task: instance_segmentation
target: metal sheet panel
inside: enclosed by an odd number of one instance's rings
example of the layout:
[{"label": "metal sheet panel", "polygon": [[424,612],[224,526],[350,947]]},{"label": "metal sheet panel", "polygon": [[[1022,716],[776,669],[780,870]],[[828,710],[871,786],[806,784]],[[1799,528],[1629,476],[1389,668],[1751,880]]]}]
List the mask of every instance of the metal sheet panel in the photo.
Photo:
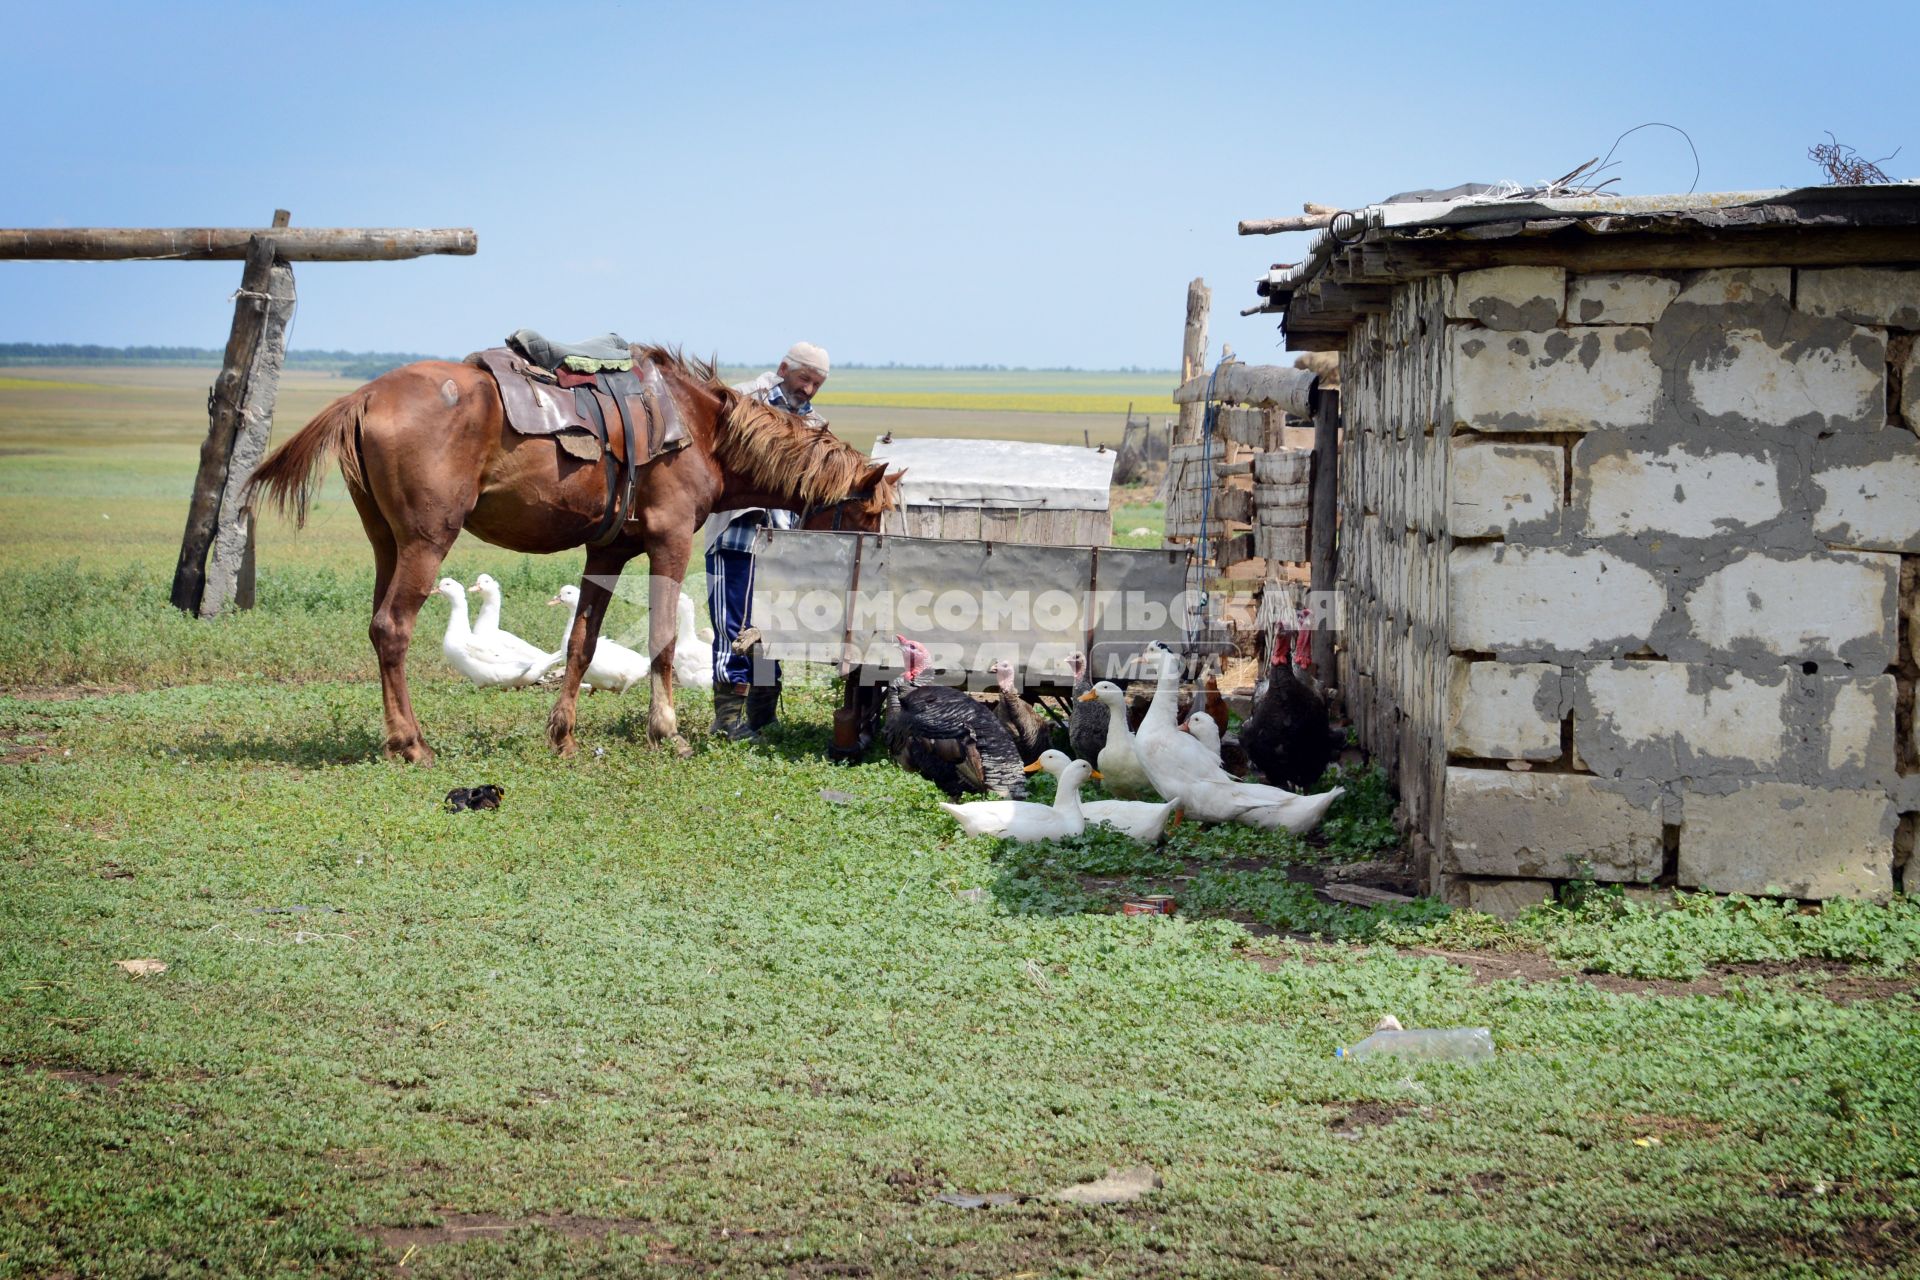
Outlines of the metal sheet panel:
[{"label": "metal sheet panel", "polygon": [[1001,657],[1019,663],[1029,685],[1067,684],[1066,657],[1093,642],[1097,671],[1120,661],[1105,656],[1136,653],[1153,639],[1181,644],[1187,550],[1068,547],[770,529],[760,534],[752,616],[766,656],[790,661],[841,662],[897,671],[900,659],[896,632],[926,643],[938,668],[966,677],[975,688],[988,685],[985,668]]}]

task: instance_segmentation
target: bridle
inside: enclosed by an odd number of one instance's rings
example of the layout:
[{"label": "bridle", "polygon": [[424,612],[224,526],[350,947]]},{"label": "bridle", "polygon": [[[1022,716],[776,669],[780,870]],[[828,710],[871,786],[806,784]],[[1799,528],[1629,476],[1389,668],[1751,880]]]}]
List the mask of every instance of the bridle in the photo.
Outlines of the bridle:
[{"label": "bridle", "polygon": [[862,492],[856,492],[830,503],[826,502],[810,503],[802,511],[798,522],[800,528],[806,528],[811,519],[829,509],[833,512],[832,532],[846,531],[842,527],[848,505],[854,503],[871,504],[877,496],[877,484]]}]

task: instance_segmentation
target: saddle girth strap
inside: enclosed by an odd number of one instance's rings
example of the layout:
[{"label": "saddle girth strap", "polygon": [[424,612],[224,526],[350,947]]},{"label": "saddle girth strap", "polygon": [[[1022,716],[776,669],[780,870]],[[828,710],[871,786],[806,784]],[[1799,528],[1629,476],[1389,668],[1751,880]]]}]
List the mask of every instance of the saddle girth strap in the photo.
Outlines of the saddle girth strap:
[{"label": "saddle girth strap", "polygon": [[[606,545],[619,535],[631,514],[637,487],[638,452],[636,448],[636,433],[627,397],[611,386],[609,375],[602,373],[596,378],[599,386],[606,387],[619,415],[622,427],[624,453],[616,464],[610,449],[606,455],[608,464],[608,485],[607,514],[601,527],[588,545],[596,547]],[[614,501],[617,488],[618,502]]]}]

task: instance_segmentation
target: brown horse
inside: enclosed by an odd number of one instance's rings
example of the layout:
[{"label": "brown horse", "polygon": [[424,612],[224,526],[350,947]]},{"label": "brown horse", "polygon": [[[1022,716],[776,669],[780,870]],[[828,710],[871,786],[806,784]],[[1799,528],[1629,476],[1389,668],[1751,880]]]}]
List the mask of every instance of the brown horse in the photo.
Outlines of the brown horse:
[{"label": "brown horse", "polygon": [[[568,456],[551,437],[521,435],[507,428],[496,383],[488,371],[470,364],[428,360],[401,367],[335,400],[261,464],[249,488],[303,523],[325,456],[335,455],[376,556],[371,638],[381,670],[387,752],[413,762],[432,763],[410,703],[403,665],[420,608],[434,589],[443,560],[463,528],[489,543],[525,553],[550,553],[584,545],[604,513],[605,485],[601,466]],[[575,626],[568,637],[566,674],[547,732],[561,755],[573,753],[577,695],[618,577],[629,560],[643,553],[649,557],[651,682],[648,740],[679,742],[672,698],[672,665],[678,593],[696,531],[712,511],[757,506],[807,509],[807,525],[870,532],[896,503],[898,478],[825,430],[731,390],[709,366],[654,347],[636,350],[659,365],[691,443],[641,467],[631,518],[613,542],[588,551]]]}]

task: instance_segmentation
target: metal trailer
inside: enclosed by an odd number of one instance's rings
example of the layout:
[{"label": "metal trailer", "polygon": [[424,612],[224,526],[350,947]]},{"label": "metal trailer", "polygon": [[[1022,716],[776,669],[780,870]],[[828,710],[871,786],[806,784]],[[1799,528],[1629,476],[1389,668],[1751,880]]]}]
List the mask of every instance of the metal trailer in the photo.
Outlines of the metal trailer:
[{"label": "metal trailer", "polygon": [[897,633],[925,643],[946,682],[974,689],[993,686],[986,669],[997,659],[1013,661],[1026,695],[1059,720],[1074,681],[1066,661],[1075,651],[1088,654],[1094,679],[1137,679],[1140,654],[1155,639],[1184,650],[1199,603],[1186,596],[1189,550],[1062,546],[763,528],[757,536],[752,612],[758,657],[832,664],[845,679],[845,696],[835,719],[833,757],[849,761],[863,756],[874,735],[885,684],[903,669]]}]

